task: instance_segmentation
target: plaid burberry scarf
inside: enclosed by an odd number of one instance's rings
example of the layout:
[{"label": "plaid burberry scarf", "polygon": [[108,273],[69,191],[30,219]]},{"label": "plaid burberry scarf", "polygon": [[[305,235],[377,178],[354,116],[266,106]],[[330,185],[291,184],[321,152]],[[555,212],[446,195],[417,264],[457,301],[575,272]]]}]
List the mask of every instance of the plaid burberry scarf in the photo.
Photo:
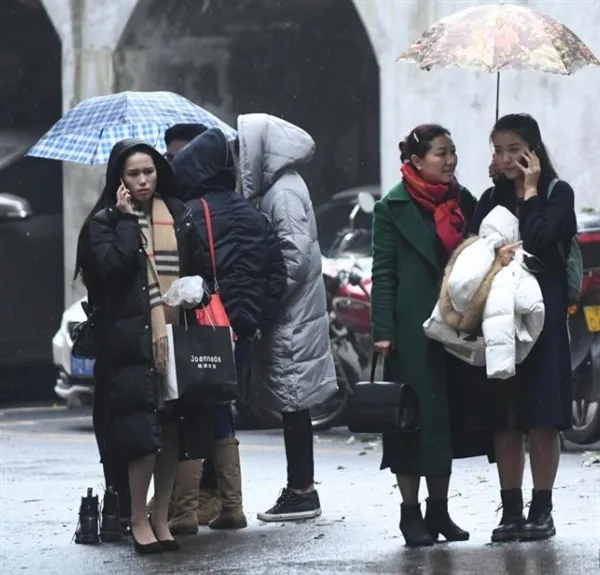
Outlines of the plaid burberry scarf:
[{"label": "plaid burberry scarf", "polygon": [[148,261],[147,269],[148,277],[148,286],[151,310],[151,320],[153,343],[153,354],[155,366],[159,374],[164,376],[167,372],[168,356],[168,345],[166,324],[179,324],[179,309],[162,305],[162,295],[167,292],[180,273],[178,248],[173,219],[164,201],[156,196],[152,204],[152,213],[150,221],[142,211],[135,211],[140,226],[145,250]]}]

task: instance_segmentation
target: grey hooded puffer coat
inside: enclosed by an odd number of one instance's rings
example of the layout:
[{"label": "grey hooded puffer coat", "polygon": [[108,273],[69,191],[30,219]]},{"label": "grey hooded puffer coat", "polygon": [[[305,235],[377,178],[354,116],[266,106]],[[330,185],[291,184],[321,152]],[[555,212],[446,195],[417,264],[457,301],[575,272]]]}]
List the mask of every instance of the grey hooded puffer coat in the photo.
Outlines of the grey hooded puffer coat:
[{"label": "grey hooded puffer coat", "polygon": [[253,391],[249,400],[258,406],[283,412],[302,411],[325,401],[337,391],[337,381],[333,358],[330,351],[329,330],[325,288],[322,278],[322,262],[314,213],[308,189],[302,177],[293,169],[294,165],[309,162],[314,155],[315,143],[309,134],[284,120],[265,114],[249,114],[238,117],[238,128],[240,147],[240,170],[243,195],[254,202],[258,209],[269,218],[278,236],[287,270],[287,285],[274,326],[266,337],[255,343],[253,358]]}]

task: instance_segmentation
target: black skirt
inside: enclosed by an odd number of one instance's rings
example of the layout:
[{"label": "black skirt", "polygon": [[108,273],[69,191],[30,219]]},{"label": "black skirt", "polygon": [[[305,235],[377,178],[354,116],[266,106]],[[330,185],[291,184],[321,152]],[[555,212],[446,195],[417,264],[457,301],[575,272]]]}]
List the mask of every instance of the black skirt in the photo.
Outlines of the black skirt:
[{"label": "black skirt", "polygon": [[545,320],[543,330],[529,355],[516,369],[516,376],[507,380],[488,380],[486,385],[482,386],[474,398],[477,417],[476,427],[496,431],[515,429],[526,433],[535,428],[543,428],[563,430],[570,429],[572,425],[572,377],[570,347],[567,323],[566,285],[561,275],[548,275],[537,276],[545,303]]}]

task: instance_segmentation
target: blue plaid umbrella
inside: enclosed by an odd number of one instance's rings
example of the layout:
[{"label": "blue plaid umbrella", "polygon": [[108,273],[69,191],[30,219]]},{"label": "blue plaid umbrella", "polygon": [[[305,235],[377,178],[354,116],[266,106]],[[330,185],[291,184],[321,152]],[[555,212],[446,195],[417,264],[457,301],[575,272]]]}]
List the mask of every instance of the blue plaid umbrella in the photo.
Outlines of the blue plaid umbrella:
[{"label": "blue plaid umbrella", "polygon": [[128,92],[92,98],[81,102],[58,121],[29,151],[27,155],[50,159],[89,164],[107,164],[113,145],[124,139],[134,137],[142,138],[161,152],[165,152],[164,133],[167,128],[177,123],[199,123],[209,127],[217,127],[223,130],[229,139],[234,139],[237,135],[236,131],[209,112],[180,95],[169,92]]}]

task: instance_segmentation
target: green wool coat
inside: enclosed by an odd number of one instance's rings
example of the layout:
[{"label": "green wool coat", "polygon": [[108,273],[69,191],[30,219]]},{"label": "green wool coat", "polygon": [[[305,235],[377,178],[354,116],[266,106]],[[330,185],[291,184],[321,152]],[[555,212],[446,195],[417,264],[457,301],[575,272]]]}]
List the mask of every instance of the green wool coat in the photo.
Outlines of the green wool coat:
[{"label": "green wool coat", "polygon": [[[439,242],[433,224],[426,221],[401,182],[375,206],[373,228],[372,309],[373,341],[392,340],[394,345],[385,365],[385,380],[408,383],[416,390],[420,404],[420,431],[417,438],[417,450],[409,446],[416,438],[396,434],[384,436],[384,460],[382,467],[389,467],[390,450],[397,451],[396,458],[407,459],[402,465],[403,470],[400,474],[426,476],[445,475],[450,473],[453,458],[447,390],[448,356],[442,345],[426,337],[422,324],[430,315],[438,299],[445,263],[439,259]],[[462,187],[460,205],[468,220],[474,211],[477,202],[469,191]]]}]

